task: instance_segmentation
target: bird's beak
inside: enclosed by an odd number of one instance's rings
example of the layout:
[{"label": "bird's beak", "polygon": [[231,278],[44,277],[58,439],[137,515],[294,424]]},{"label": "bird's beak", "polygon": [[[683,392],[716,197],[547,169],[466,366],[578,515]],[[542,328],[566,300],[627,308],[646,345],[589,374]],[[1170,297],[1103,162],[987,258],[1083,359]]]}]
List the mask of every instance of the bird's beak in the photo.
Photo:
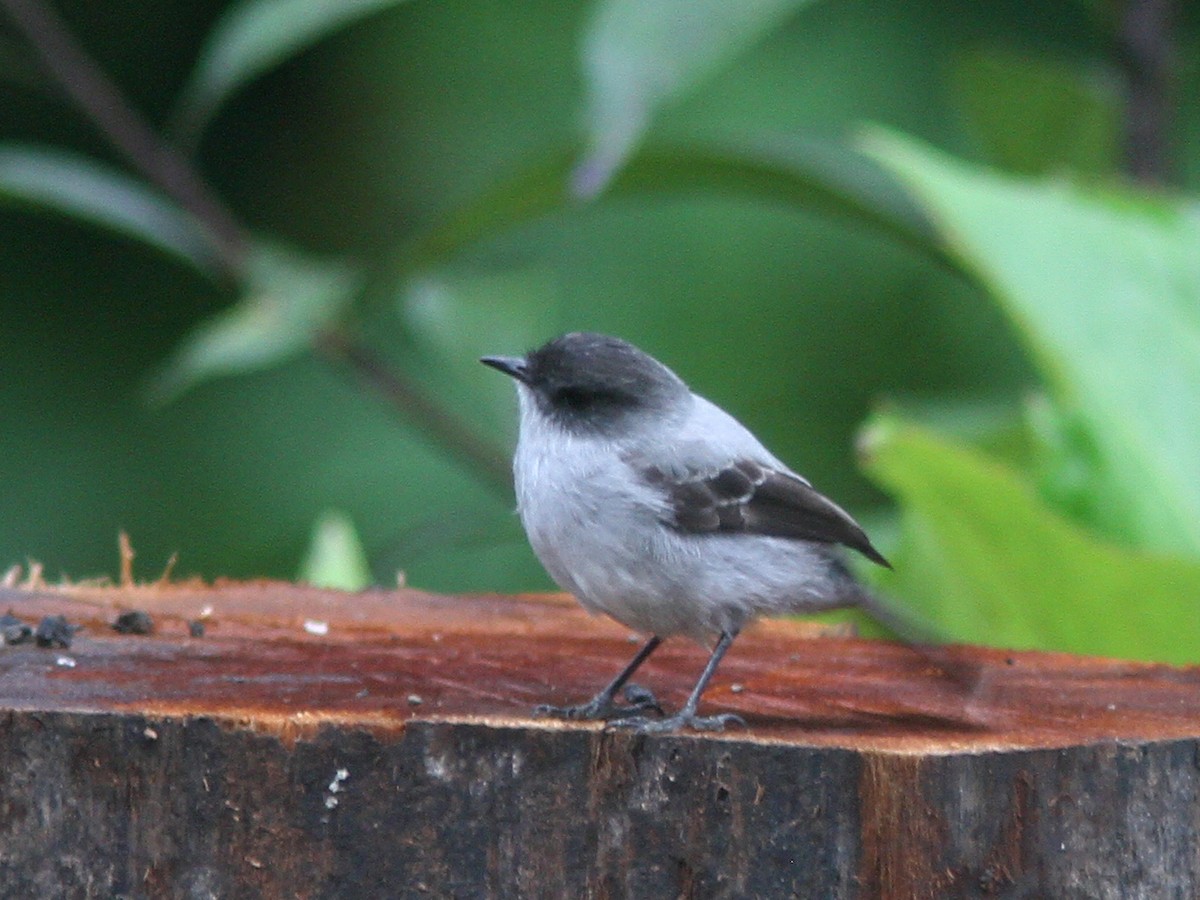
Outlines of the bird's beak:
[{"label": "bird's beak", "polygon": [[525,359],[520,357],[492,356],[487,356],[480,359],[483,364],[496,369],[524,383],[528,381],[528,368]]}]

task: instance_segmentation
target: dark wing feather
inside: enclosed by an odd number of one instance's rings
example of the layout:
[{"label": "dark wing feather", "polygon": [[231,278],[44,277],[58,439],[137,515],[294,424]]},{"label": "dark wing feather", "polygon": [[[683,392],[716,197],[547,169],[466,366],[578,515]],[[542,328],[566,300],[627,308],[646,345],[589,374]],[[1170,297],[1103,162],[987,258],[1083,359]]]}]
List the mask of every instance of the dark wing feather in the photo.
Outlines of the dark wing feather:
[{"label": "dark wing feather", "polygon": [[880,565],[891,567],[852,517],[802,479],[789,472],[776,470],[748,460],[739,460],[716,474],[703,477],[674,479],[655,467],[644,471],[645,480],[666,493],[672,516],[671,525],[688,533],[747,533],[847,545]]}]

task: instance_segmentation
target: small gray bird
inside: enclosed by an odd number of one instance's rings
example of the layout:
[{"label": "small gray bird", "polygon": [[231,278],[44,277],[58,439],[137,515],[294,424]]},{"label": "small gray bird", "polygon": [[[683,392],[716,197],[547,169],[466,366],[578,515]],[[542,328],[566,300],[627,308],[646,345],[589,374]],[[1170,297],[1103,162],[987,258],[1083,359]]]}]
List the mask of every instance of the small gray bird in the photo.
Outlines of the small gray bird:
[{"label": "small gray bird", "polygon": [[[572,719],[602,719],[647,733],[680,729],[719,730],[741,719],[735,715],[697,716],[698,702],[721,659],[743,626],[757,617],[858,606],[890,627],[903,626],[851,577],[838,544],[852,548],[879,565],[889,565],[851,516],[776,458],[735,418],[694,392],[669,368],[622,339],[591,333],[569,333],[521,357],[486,356],[480,361],[516,379],[521,417],[514,469],[519,514],[535,553],[553,579],[592,612],[604,613],[650,639],[623,671],[591,701],[576,707],[538,707],[539,714]],[[659,709],[651,694],[626,683],[665,638],[683,634],[707,646],[717,638],[709,660],[683,708],[674,716],[652,719],[647,713]],[[617,705],[616,694],[625,686],[628,705]]]}]

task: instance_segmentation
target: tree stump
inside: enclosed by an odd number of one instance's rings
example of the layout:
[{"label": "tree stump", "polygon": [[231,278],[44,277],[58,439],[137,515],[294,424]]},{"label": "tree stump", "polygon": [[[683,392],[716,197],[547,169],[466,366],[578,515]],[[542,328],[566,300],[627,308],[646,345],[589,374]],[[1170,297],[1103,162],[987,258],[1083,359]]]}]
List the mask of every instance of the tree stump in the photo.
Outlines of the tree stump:
[{"label": "tree stump", "polygon": [[[610,679],[637,649],[628,632],[558,596],[444,597],[404,589],[348,594],[266,583],[52,586],[36,583],[0,589],[0,607],[31,623],[53,613],[83,627],[69,647],[0,647],[0,891],[2,897],[280,897],[329,898],[438,897],[1163,898],[1200,896],[1200,672],[1184,669],[1061,655],[949,646],[930,658],[900,644],[827,635],[813,625],[774,621],[750,628],[734,645],[701,706],[705,713],[737,712],[748,726],[718,734],[641,737],[601,726],[532,719],[532,706],[585,700]],[[682,703],[708,655],[701,648],[673,639],[638,674],[670,708]],[[122,635],[109,626],[119,612],[137,609],[154,617],[154,635]]]}]

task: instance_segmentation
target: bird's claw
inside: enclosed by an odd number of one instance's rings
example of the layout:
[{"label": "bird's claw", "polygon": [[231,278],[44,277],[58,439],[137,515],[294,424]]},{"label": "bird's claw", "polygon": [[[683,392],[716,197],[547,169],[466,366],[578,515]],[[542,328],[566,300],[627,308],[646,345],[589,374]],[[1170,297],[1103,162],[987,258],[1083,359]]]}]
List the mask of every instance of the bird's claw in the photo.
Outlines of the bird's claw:
[{"label": "bird's claw", "polygon": [[664,714],[664,710],[650,690],[638,684],[631,683],[626,685],[623,692],[625,699],[629,705],[621,709],[628,710],[630,715],[655,711],[661,718]]},{"label": "bird's claw", "polygon": [[651,691],[639,685],[629,684],[624,689],[623,693],[628,705],[624,706],[615,704],[610,696],[600,695],[581,705],[561,707],[545,704],[535,707],[533,712],[535,717],[553,718],[574,721],[597,720],[615,722],[631,718],[638,718],[655,721],[646,717],[648,712],[656,712],[659,716],[663,716],[663,710]]}]

